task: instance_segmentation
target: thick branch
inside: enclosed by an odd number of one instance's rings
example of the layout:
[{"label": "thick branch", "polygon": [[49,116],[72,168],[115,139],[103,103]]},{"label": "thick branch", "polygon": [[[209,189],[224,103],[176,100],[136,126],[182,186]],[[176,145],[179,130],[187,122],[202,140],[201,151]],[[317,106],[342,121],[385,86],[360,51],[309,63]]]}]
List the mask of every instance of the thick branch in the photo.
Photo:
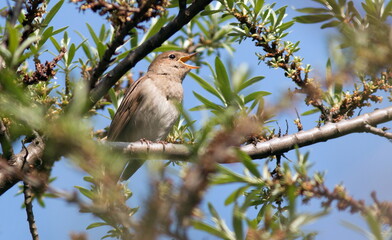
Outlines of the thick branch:
[{"label": "thick branch", "polygon": [[[22,149],[21,152],[13,156],[8,162],[0,161],[1,165],[0,166],[0,195],[1,195],[18,182],[23,179],[28,175],[24,174],[39,164],[41,160],[45,146],[44,142],[41,138],[37,138],[25,148]],[[32,178],[27,181],[31,184],[35,181]]]},{"label": "thick branch", "polygon": [[[337,123],[329,123],[326,125],[318,128],[314,128],[306,131],[301,131],[297,133],[278,138],[271,139],[269,141],[246,145],[241,147],[241,150],[248,154],[253,159],[259,159],[274,155],[282,154],[295,148],[295,146],[302,147],[311,145],[316,143],[323,142],[346,135],[353,133],[364,132],[368,132],[368,125],[374,126],[392,120],[392,106],[383,109],[377,110],[371,113],[362,115],[349,120],[343,120]],[[109,142],[108,144],[131,155],[140,157],[140,155],[148,153],[148,157],[157,157],[170,159],[185,160],[189,157],[191,153],[186,145],[174,144],[166,144],[156,143],[147,145],[140,142],[129,143],[113,142]]]},{"label": "thick branch", "polygon": [[168,39],[177,32],[185,25],[190,22],[190,20],[205,8],[213,0],[198,0],[192,4],[184,11],[180,11],[176,18],[175,18],[165,26],[160,29],[160,31],[144,42],[137,48],[129,53],[126,57],[104,76],[100,82],[90,91],[90,106],[86,106],[89,108],[93,105],[108,92],[108,91],[128,70],[135,66],[136,63],[141,60],[154,49],[160,46]]}]

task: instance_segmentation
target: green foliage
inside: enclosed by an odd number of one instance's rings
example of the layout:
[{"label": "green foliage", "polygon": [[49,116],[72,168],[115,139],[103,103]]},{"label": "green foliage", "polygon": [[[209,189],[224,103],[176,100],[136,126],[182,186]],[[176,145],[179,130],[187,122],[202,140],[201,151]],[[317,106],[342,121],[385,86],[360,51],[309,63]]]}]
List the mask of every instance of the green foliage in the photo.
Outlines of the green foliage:
[{"label": "green foliage", "polygon": [[[96,86],[92,78],[99,82],[112,66],[118,64],[141,44],[156,34],[181,11],[178,4],[184,1],[173,1],[167,6],[161,1],[149,1],[159,5],[149,10],[160,12],[154,19],[147,15],[128,34],[111,55],[109,50],[126,23],[110,27],[103,23],[100,28],[86,22],[87,35],[79,34],[83,41],[77,43],[69,37],[68,27],[56,29],[51,23],[63,6],[64,0],[56,2],[50,10],[37,11],[33,22],[27,23],[23,12],[17,24],[0,26],[3,41],[0,45],[0,121],[7,131],[0,130],[1,158],[5,156],[7,141],[11,146],[21,139],[26,142],[40,136],[46,140],[45,154],[40,161],[38,171],[47,178],[43,185],[52,183],[51,172],[54,162],[64,157],[87,175],[84,179],[88,186],[75,186],[79,194],[55,194],[51,192],[37,192],[34,197],[41,206],[45,206],[44,198],[59,197],[78,206],[82,212],[96,216],[99,220],[88,225],[86,229],[105,227],[109,229],[103,238],[131,239],[147,230],[155,237],[165,234],[171,238],[185,239],[189,224],[195,228],[222,239],[312,239],[316,233],[303,232],[303,226],[327,214],[332,202],[337,201],[341,205],[357,206],[369,226],[369,231],[360,231],[371,239],[390,238],[390,228],[383,232],[384,215],[376,208],[362,206],[347,194],[340,185],[330,192],[324,184],[324,175],[320,173],[310,174],[309,154],[301,154],[297,149],[297,161],[280,163],[281,156],[270,156],[273,161],[263,164],[257,163],[248,155],[238,149],[244,144],[256,144],[276,137],[273,130],[263,125],[273,114],[264,114],[264,97],[270,94],[257,85],[265,76],[253,76],[248,68],[223,61],[220,55],[222,50],[234,55],[237,43],[249,38],[259,47],[254,60],[264,62],[270,67],[282,71],[282,75],[295,82],[298,92],[306,94],[305,103],[313,107],[302,116],[320,112],[324,122],[333,122],[352,117],[355,110],[381,101],[376,91],[391,92],[391,30],[388,23],[392,10],[392,2],[364,0],[359,8],[353,1],[338,0],[313,0],[320,6],[297,9],[305,15],[287,20],[286,6],[279,8],[262,0],[220,0],[210,4],[188,24],[160,47],[149,52],[184,50],[198,53],[197,64],[209,68],[211,76],[208,80],[198,72],[189,74],[208,94],[193,92],[200,104],[190,110],[207,110],[211,115],[201,127],[181,107],[182,117],[175,125],[167,140],[172,143],[187,143],[192,164],[181,164],[180,176],[173,181],[163,170],[151,178],[151,189],[158,190],[142,206],[141,217],[134,216],[140,207],[130,207],[129,200],[134,194],[125,184],[119,184],[117,179],[129,157],[114,151],[98,140],[106,137],[106,130],[93,131],[92,116],[106,114],[112,119],[127,88],[134,81],[130,73],[122,77],[100,102],[86,114],[84,107],[89,100],[89,91]],[[309,77],[310,65],[303,65],[303,59],[297,55],[301,43],[287,41],[289,30],[296,23],[322,23],[321,28],[336,28],[339,34],[332,42],[336,47],[326,65],[325,88]],[[209,186],[224,184],[234,186],[230,193],[224,193],[225,205],[232,208],[231,219],[224,219],[212,203],[207,204],[211,221],[200,219],[190,214],[181,219],[181,201],[194,195],[184,206],[195,210]],[[316,197],[324,200],[320,211],[315,213],[300,212],[297,207],[301,201],[305,203]],[[244,169],[242,174],[216,163],[218,158],[225,158],[240,163]],[[121,11],[113,11],[124,1],[105,1],[111,6],[105,14],[113,16]],[[51,48],[55,59],[46,61],[51,67],[44,73],[43,56]],[[237,129],[249,119],[256,120],[257,130]],[[346,76],[356,78],[352,92],[343,90],[348,87]],[[129,1],[128,5],[133,7],[145,1]],[[272,133],[263,137],[260,128]],[[215,57],[212,64],[206,62],[211,55]],[[41,76],[47,72],[52,74],[47,79]],[[59,83],[52,81],[56,73]],[[139,12],[132,8],[129,15]],[[34,61],[35,70],[28,65]],[[185,188],[188,195],[180,195]],[[199,178],[191,178],[199,172]],[[35,81],[25,81],[35,77]]]},{"label": "green foliage", "polygon": [[[215,224],[214,226],[201,221],[193,221],[194,227],[225,239],[245,239],[243,235],[243,229],[248,229],[248,234],[256,234],[263,239],[269,239],[283,235],[287,239],[305,239],[314,235],[314,233],[305,233],[301,231],[302,227],[307,224],[318,219],[327,213],[326,210],[318,213],[310,214],[297,212],[297,203],[299,198],[301,198],[300,190],[302,182],[309,181],[307,174],[311,165],[308,162],[308,154],[302,155],[297,151],[298,159],[293,170],[291,170],[288,164],[284,164],[282,169],[277,168],[271,173],[267,164],[260,171],[257,165],[250,161],[249,156],[241,152],[237,152],[239,157],[245,165],[244,175],[239,174],[223,167],[219,167],[219,174],[212,179],[212,184],[225,184],[242,183],[239,187],[226,198],[225,205],[233,205],[232,223],[233,231],[228,227],[223,219],[221,219],[215,209],[209,204],[210,213]],[[255,218],[248,218],[248,213],[254,206],[260,210]],[[323,184],[319,174],[315,174],[314,180],[318,184]],[[275,181],[278,175],[281,181]]]},{"label": "green foliage", "polygon": [[199,93],[193,92],[195,96],[202,104],[191,109],[192,111],[206,109],[217,115],[225,113],[227,109],[232,108],[236,112],[240,112],[248,114],[262,101],[263,97],[269,95],[269,92],[261,91],[255,91],[250,93],[244,94],[244,90],[252,86],[264,78],[263,76],[259,76],[251,78],[248,78],[249,72],[239,72],[243,75],[234,74],[234,69],[230,67],[230,76],[235,76],[234,80],[229,78],[227,67],[222,62],[219,57],[216,57],[215,62],[215,69],[209,66],[212,72],[213,80],[213,85],[203,79],[199,76],[193,73],[189,73],[204,89],[212,94],[221,101],[220,105],[209,100],[200,94]]}]

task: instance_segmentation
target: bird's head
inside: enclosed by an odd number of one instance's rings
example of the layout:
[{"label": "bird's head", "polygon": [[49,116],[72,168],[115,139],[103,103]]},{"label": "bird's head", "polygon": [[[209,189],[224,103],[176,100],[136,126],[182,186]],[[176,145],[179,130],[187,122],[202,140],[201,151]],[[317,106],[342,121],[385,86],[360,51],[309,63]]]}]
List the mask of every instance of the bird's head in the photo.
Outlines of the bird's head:
[{"label": "bird's head", "polygon": [[185,52],[175,51],[169,51],[161,54],[156,57],[150,65],[148,70],[157,74],[169,75],[173,76],[177,76],[183,79],[188,72],[192,69],[197,69],[200,67],[190,65],[185,63],[197,53],[190,54]]}]

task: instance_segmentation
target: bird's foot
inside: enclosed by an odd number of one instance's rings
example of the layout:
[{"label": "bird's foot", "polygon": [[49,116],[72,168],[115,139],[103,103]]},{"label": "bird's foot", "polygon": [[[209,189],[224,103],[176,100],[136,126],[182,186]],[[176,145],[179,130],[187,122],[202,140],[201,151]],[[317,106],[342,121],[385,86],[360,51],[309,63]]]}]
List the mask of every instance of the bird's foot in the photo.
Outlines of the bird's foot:
[{"label": "bird's foot", "polygon": [[163,151],[165,151],[166,145],[169,143],[167,141],[161,140],[157,142],[161,144],[162,144],[163,148]]},{"label": "bird's foot", "polygon": [[153,143],[153,141],[148,140],[144,138],[143,138],[139,140],[143,145],[144,143],[148,145]]}]

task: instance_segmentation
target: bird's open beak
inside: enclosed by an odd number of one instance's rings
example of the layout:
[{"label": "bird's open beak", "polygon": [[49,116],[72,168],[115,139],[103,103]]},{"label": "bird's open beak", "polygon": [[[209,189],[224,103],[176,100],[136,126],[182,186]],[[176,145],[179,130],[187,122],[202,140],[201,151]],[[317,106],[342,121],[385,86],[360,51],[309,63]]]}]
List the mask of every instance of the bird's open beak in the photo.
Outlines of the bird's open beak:
[{"label": "bird's open beak", "polygon": [[196,69],[201,68],[197,66],[193,66],[185,63],[187,61],[191,58],[197,54],[198,53],[191,53],[193,54],[189,54],[188,56],[181,57],[178,61],[183,64],[187,67],[191,69]]}]

